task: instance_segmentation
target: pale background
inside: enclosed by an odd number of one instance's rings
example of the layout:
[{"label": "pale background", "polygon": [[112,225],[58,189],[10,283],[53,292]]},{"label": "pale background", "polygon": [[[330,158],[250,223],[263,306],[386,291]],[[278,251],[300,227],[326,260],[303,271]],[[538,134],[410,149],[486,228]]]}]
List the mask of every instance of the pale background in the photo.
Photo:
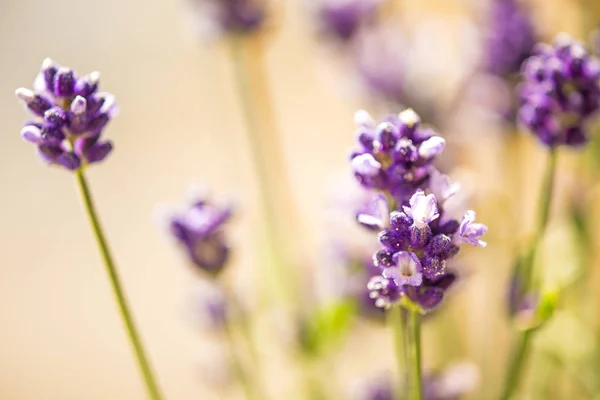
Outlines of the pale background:
[{"label": "pale background", "polygon": [[[88,176],[131,304],[164,392],[169,399],[207,398],[202,379],[202,356],[207,346],[197,329],[186,322],[186,301],[195,279],[174,247],[164,237],[151,217],[157,203],[179,201],[190,182],[205,182],[220,198],[233,197],[242,206],[232,236],[239,245],[236,258],[242,282],[252,279],[253,244],[249,239],[256,228],[257,193],[244,140],[242,120],[230,80],[232,69],[223,50],[192,38],[179,1],[106,0],[101,2],[56,0],[1,0],[0,11],[0,400],[144,399],[144,392],[95,246],[78,198],[72,175],[62,170],[46,167],[34,157],[32,146],[21,141],[19,131],[28,114],[13,96],[17,86],[29,87],[43,59],[48,56],[83,73],[100,70],[102,89],[114,93],[122,112],[105,131],[117,147],[106,163],[92,168]],[[305,236],[303,242],[307,261],[318,260],[317,245],[323,237],[322,207],[331,177],[346,170],[346,153],[352,142],[352,115],[361,100],[347,95],[325,65],[324,52],[313,40],[297,2],[288,0],[268,54],[268,67],[291,186]],[[489,310],[478,301],[486,292],[477,286],[478,274],[457,299],[458,311],[466,325],[477,330]],[[475,3],[456,0],[414,1],[404,3],[417,22],[426,15],[423,5],[435,16],[454,19]],[[552,32],[575,25],[578,17],[569,1],[545,1],[540,20],[552,27]],[[483,359],[480,342],[467,344],[475,358]]]}]

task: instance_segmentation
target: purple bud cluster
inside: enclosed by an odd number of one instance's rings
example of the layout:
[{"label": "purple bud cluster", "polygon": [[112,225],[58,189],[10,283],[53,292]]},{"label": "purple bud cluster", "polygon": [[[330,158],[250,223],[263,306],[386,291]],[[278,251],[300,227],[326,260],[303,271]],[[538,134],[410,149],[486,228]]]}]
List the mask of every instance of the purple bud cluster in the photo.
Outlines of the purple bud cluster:
[{"label": "purple bud cluster", "polygon": [[486,40],[486,69],[491,73],[500,76],[509,76],[518,72],[523,61],[530,56],[536,41],[536,36],[530,13],[515,0],[492,0]]},{"label": "purple bud cluster", "polygon": [[537,44],[533,55],[524,62],[522,69],[524,81],[516,88],[521,102],[518,119],[545,144],[551,148],[559,145],[578,146],[587,142],[586,124],[600,108],[600,61],[588,53],[582,45],[566,34],[559,34],[551,44]]},{"label": "purple bud cluster", "polygon": [[75,170],[83,166],[101,161],[112,151],[112,143],[101,138],[104,128],[117,112],[113,96],[107,93],[99,92],[99,74],[95,72],[78,78],[72,69],[61,67],[50,59],[46,59],[34,84],[34,91],[22,87],[16,90],[16,96],[23,101],[34,116],[33,120],[27,122],[21,132],[23,138],[36,145],[43,160],[50,164],[59,165],[69,170]]},{"label": "purple bud cluster", "polygon": [[407,109],[397,116],[390,116],[381,123],[377,125],[366,111],[360,111],[356,113],[355,120],[358,126],[357,135],[358,147],[351,153],[351,164],[356,178],[363,187],[388,193],[401,203],[411,196],[414,191],[425,183],[434,167],[433,163],[435,159],[443,150],[445,146],[445,140],[435,134],[432,129],[422,127],[419,116],[411,109]]},{"label": "purple bud cluster", "polygon": [[215,30],[220,34],[238,34],[242,35],[251,34],[261,29],[267,16],[265,0],[190,0],[200,20],[200,24],[210,26],[211,30]]},{"label": "purple bud cluster", "polygon": [[230,218],[232,212],[230,207],[220,208],[214,206],[203,199],[195,199],[182,210],[173,214],[170,218],[169,225],[171,233],[181,245],[194,265],[213,276],[220,273],[228,260],[230,252],[224,233],[224,226]]},{"label": "purple bud cluster", "polygon": [[463,242],[482,247],[487,244],[480,239],[486,232],[488,227],[475,221],[475,212],[468,210],[460,222],[444,212],[444,203],[457,192],[459,186],[451,183],[448,177],[440,173],[433,165],[433,159],[443,151],[445,141],[431,130],[421,127],[418,115],[408,108],[396,117],[389,117],[382,123],[376,126],[371,117],[364,111],[357,113],[359,149],[353,152],[351,161],[356,179],[360,184],[368,189],[376,189],[379,193],[370,204],[362,208],[357,214],[357,222],[370,229],[379,231],[378,239],[382,248],[373,255],[373,263],[378,272],[368,283],[369,296],[379,308],[387,308],[406,299],[425,313],[441,303],[445,291],[456,281],[456,275],[447,267],[447,261],[456,256]]},{"label": "purple bud cluster", "polygon": [[353,39],[362,27],[368,25],[376,19],[378,7],[381,4],[381,0],[319,0],[317,7],[316,13],[319,29],[323,35],[343,42],[347,42]]}]

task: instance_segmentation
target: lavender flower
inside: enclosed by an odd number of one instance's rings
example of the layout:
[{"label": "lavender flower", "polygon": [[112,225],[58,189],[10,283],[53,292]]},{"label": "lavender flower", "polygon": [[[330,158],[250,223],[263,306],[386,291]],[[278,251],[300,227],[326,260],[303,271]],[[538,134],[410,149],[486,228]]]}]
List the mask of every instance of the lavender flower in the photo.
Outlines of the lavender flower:
[{"label": "lavender flower", "polygon": [[485,48],[487,52],[486,69],[493,74],[506,77],[519,72],[519,68],[524,60],[529,57],[536,42],[536,37],[530,14],[515,0],[493,0],[489,14],[488,29]]},{"label": "lavender flower", "polygon": [[264,24],[266,17],[266,5],[264,0],[190,0],[193,11],[197,18],[196,22],[201,33],[209,36],[213,36],[233,34],[245,35],[254,33],[260,30]]},{"label": "lavender flower", "polygon": [[370,24],[375,20],[378,7],[381,3],[381,0],[318,0],[316,15],[318,21],[319,29],[324,35],[338,40],[341,42],[347,42],[354,38],[358,31],[363,27]]},{"label": "lavender flower", "polygon": [[212,275],[216,275],[221,272],[229,257],[230,249],[225,239],[223,230],[225,225],[231,216],[231,207],[217,208],[203,198],[193,200],[191,204],[181,211],[171,216],[169,225],[171,233],[182,246],[193,263],[202,270]]},{"label": "lavender flower", "polygon": [[550,147],[561,145],[578,146],[587,142],[586,124],[600,107],[600,61],[587,53],[583,46],[566,34],[559,34],[551,45],[539,44],[535,47],[534,55],[525,61],[523,68],[524,81],[518,88],[521,104],[519,112],[519,119],[528,128],[545,144]]},{"label": "lavender flower", "polygon": [[421,126],[419,117],[412,109],[408,109],[396,116],[390,116],[377,126],[366,110],[357,112],[355,119],[358,127],[357,132],[358,147],[351,153],[351,163],[356,178],[363,187],[370,189],[376,189],[390,194],[400,203],[404,202],[422,185],[428,180],[430,173],[434,170],[433,161],[443,150],[445,142],[443,138],[436,136],[433,130]]},{"label": "lavender flower", "polygon": [[[352,153],[351,163],[356,179],[361,185],[380,192],[371,206],[363,209],[358,214],[358,221],[370,229],[379,228],[379,242],[383,247],[373,255],[373,264],[380,270],[368,283],[369,296],[378,307],[386,308],[405,300],[407,306],[416,306],[423,312],[433,309],[442,301],[445,291],[456,281],[456,275],[447,268],[447,261],[457,254],[463,242],[482,247],[487,244],[480,239],[487,231],[487,226],[475,222],[475,213],[469,209],[460,222],[444,211],[444,203],[458,191],[458,185],[452,184],[447,176],[442,174],[432,165],[432,161],[443,151],[445,141],[428,129],[421,128],[419,116],[408,108],[397,117],[391,117],[377,126],[368,113],[360,110],[354,117],[359,127],[358,136],[359,148]],[[389,217],[381,214],[389,210]],[[386,199],[391,203],[382,205]]]},{"label": "lavender flower", "polygon": [[23,138],[36,145],[43,160],[49,164],[59,165],[69,170],[75,170],[84,166],[102,161],[112,151],[112,143],[101,139],[103,129],[117,112],[113,96],[107,93],[98,92],[99,84],[99,73],[95,72],[78,78],[73,70],[59,65],[48,58],[43,62],[41,70],[34,83],[34,90],[20,88],[16,90],[16,96],[23,101],[34,116],[33,120],[27,122],[21,132]]}]

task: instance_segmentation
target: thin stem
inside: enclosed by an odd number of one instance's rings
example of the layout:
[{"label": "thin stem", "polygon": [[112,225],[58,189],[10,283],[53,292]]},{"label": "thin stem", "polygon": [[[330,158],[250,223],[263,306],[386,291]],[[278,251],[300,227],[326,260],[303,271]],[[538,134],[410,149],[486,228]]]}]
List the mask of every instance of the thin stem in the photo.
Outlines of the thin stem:
[{"label": "thin stem", "polygon": [[512,395],[518,386],[519,382],[526,359],[528,355],[529,345],[533,331],[531,330],[527,330],[518,336],[516,344],[512,350],[508,366],[506,382],[504,388],[501,398],[503,400],[508,400]]},{"label": "thin stem", "polygon": [[[258,46],[258,43],[249,41],[254,39],[234,36],[230,40],[229,47],[234,66],[234,76],[235,84],[240,100],[252,159],[255,166],[261,198],[262,214],[266,221],[267,237],[270,252],[277,267],[274,272],[277,279],[277,284],[285,295],[292,299],[296,298],[296,286],[289,283],[294,282],[293,271],[287,264],[286,256],[282,253],[287,245],[282,239],[277,217],[290,219],[292,214],[282,208],[290,199],[285,189],[287,178],[284,172],[282,163],[278,156],[281,151],[270,116],[266,114],[271,112],[266,88],[253,86],[260,86],[261,80],[256,74],[262,73],[262,66],[257,65],[251,63],[250,56],[254,58],[260,58],[260,53],[246,54],[251,46]],[[262,110],[265,121],[261,124],[259,118]],[[255,75],[256,81],[253,80],[252,71]]]},{"label": "thin stem", "polygon": [[[532,245],[524,260],[524,265],[521,277],[523,281],[524,294],[540,282],[533,282],[535,260],[544,236],[549,219],[552,201],[556,167],[557,154],[555,149],[552,149],[549,154],[548,162],[542,186],[541,195],[539,199],[539,221],[537,231]],[[501,399],[508,400],[518,387],[524,365],[529,353],[529,346],[534,334],[534,330],[528,329],[519,334],[510,356],[507,372],[507,376],[503,393]]]},{"label": "thin stem", "polygon": [[407,345],[408,356],[409,362],[407,366],[409,377],[409,400],[423,400],[422,376],[421,355],[421,316],[418,311],[413,310],[409,310],[406,328],[406,332],[408,340]]},{"label": "thin stem", "polygon": [[400,378],[396,388],[397,397],[402,399],[407,383],[405,378],[406,376],[406,361],[407,353],[406,349],[407,335],[404,330],[404,328],[406,317],[406,310],[401,307],[393,307],[388,312],[388,324],[392,327],[394,338],[394,344],[397,369],[397,376]]},{"label": "thin stem", "polygon": [[126,328],[127,333],[145,382],[146,388],[151,399],[156,400],[160,400],[163,398],[153,375],[152,369],[146,355],[123,291],[122,286],[97,214],[93,203],[92,196],[90,191],[82,169],[78,169],[75,173],[83,202],[103,261],[107,271],[114,295],[118,304],[120,313]]},{"label": "thin stem", "polygon": [[240,382],[246,398],[248,400],[260,400],[263,398],[256,392],[256,381],[253,385],[253,380],[248,374],[240,355],[240,350],[237,345],[237,342],[234,336],[232,327],[228,322],[224,329],[229,347],[229,351],[234,370]]}]

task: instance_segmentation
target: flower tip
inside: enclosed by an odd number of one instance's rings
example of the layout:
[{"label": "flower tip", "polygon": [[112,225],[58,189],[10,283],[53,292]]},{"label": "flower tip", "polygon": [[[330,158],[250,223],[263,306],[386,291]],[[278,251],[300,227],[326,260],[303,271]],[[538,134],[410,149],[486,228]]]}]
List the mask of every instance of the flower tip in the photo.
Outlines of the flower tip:
[{"label": "flower tip", "polygon": [[421,120],[417,113],[411,108],[409,108],[399,113],[399,118],[401,122],[409,127],[412,127],[419,123],[420,123]]},{"label": "flower tip", "polygon": [[54,60],[49,57],[47,57],[42,61],[42,65],[41,68],[42,70],[46,70],[57,66],[57,64]]},{"label": "flower tip", "polygon": [[25,102],[28,103],[32,102],[34,100],[35,96],[34,92],[29,89],[21,87],[21,88],[16,89],[15,93],[16,97]]},{"label": "flower tip", "polygon": [[100,79],[100,72],[96,71],[94,71],[88,75],[88,82],[93,85],[98,83]]},{"label": "flower tip", "polygon": [[70,107],[71,111],[75,114],[81,114],[85,112],[87,108],[87,102],[85,98],[81,96],[77,95],[72,102]]},{"label": "flower tip", "polygon": [[361,126],[375,126],[375,122],[371,115],[365,110],[361,109],[361,110],[356,111],[354,115],[354,121],[356,125]]}]

